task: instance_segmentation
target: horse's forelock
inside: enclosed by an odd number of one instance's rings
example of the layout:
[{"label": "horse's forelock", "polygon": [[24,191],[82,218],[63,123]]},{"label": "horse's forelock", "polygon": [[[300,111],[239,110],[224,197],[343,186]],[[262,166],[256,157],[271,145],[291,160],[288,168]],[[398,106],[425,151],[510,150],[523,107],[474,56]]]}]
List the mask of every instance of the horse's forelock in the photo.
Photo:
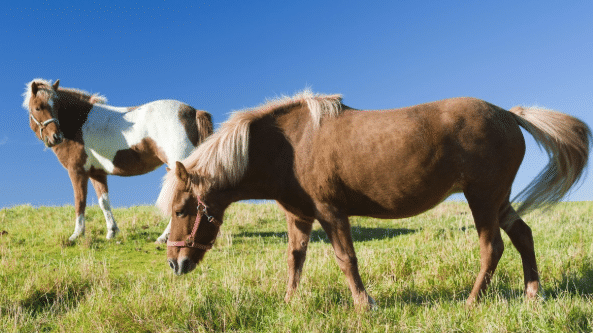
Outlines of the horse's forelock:
[{"label": "horse's forelock", "polygon": [[44,98],[48,100],[54,97],[52,86],[52,81],[45,80],[40,78],[36,78],[26,84],[25,92],[23,94],[24,99],[23,102],[22,107],[28,111],[29,111],[29,104],[33,94],[32,89],[33,84],[36,83],[38,86],[38,91],[36,95],[39,98]]}]

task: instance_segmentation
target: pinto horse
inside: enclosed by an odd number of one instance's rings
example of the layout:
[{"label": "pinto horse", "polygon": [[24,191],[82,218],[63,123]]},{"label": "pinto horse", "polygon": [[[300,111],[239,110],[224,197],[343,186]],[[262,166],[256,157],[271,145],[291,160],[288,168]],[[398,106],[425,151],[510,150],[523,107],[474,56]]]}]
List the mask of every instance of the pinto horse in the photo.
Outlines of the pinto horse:
[{"label": "pinto horse", "polygon": [[[464,193],[472,213],[479,238],[480,254],[480,270],[467,301],[469,305],[484,294],[504,249],[500,228],[506,232],[522,257],[526,297],[535,297],[540,286],[531,230],[518,214],[539,206],[560,200],[580,178],[587,163],[591,133],[587,125],[575,118],[558,112],[533,108],[515,107],[508,111],[484,101],[472,98],[455,98],[399,109],[376,111],[359,111],[343,105],[339,95],[316,95],[306,91],[293,97],[276,100],[260,107],[235,114],[187,158],[166,174],[157,204],[164,214],[172,215],[171,232],[168,244],[168,263],[177,275],[191,272],[213,245],[222,223],[225,209],[233,202],[246,199],[274,199],[285,211],[288,227],[288,284],[285,300],[289,301],[299,283],[314,219],[318,220],[332,244],[338,265],[345,274],[356,306],[373,307],[375,302],[367,293],[360,279],[348,216],[367,216],[392,219],[414,216],[432,208],[453,193]],[[516,211],[510,201],[511,186],[524,156],[526,147],[520,127],[529,132],[548,153],[550,162],[531,184],[516,198],[521,204]]]},{"label": "pinto horse", "polygon": [[[92,95],[82,90],[59,87],[59,80],[54,83],[40,79],[36,79],[26,84],[23,106],[29,113],[30,126],[40,140],[53,150],[61,164],[67,169],[74,189],[76,219],[75,230],[69,239],[73,241],[85,232],[85,221],[84,217],[89,177],[95,190],[107,224],[107,239],[113,238],[119,230],[111,212],[107,184],[107,175],[131,176],[144,174],[154,170],[164,163],[169,163],[186,158],[193,149],[212,133],[211,115],[203,111],[199,111],[184,103],[173,100],[159,100],[135,107],[115,107],[106,105],[106,98],[97,94]],[[164,242],[168,238],[169,225],[157,241]]]}]

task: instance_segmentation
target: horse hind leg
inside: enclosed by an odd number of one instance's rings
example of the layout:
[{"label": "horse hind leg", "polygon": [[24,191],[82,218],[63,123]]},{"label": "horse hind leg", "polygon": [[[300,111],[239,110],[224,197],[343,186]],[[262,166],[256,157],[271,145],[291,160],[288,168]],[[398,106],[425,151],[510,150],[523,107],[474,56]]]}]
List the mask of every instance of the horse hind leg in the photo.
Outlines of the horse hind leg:
[{"label": "horse hind leg", "polygon": [[480,270],[477,277],[471,292],[467,300],[467,305],[471,305],[483,295],[489,284],[496,269],[498,263],[504,251],[504,244],[500,232],[498,220],[498,216],[499,206],[490,201],[472,197],[466,193],[466,197],[468,201],[474,220],[479,237],[480,253]]},{"label": "horse hind leg", "polygon": [[116,223],[112,213],[108,193],[107,182],[106,175],[92,175],[91,178],[91,182],[94,188],[98,198],[99,205],[104,215],[106,223],[107,228],[107,232],[106,239],[113,239],[119,231],[119,229]]},{"label": "horse hind leg", "polygon": [[503,206],[500,213],[500,227],[506,232],[514,246],[519,251],[522,261],[524,276],[525,295],[529,298],[534,298],[538,293],[540,286],[539,277],[534,248],[534,243],[531,229],[519,216],[508,201]]},{"label": "horse hind leg", "polygon": [[286,216],[288,231],[288,247],[287,251],[288,273],[287,292],[286,290],[285,301],[288,303],[291,299],[294,292],[297,288],[299,284],[306,255],[312,229],[313,220],[302,219],[287,211],[286,212]]}]

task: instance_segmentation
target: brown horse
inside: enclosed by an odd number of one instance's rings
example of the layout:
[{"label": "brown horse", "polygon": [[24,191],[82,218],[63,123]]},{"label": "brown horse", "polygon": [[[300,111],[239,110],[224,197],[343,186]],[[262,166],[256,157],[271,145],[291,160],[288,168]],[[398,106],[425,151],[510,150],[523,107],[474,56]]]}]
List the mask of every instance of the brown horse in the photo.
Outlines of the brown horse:
[{"label": "brown horse", "polygon": [[[85,232],[84,215],[89,177],[95,190],[107,224],[107,239],[112,239],[119,230],[112,215],[108,196],[107,175],[131,176],[144,174],[153,170],[165,163],[173,162],[184,158],[203,140],[213,132],[210,113],[196,110],[183,102],[168,100],[155,101],[136,107],[115,107],[107,105],[104,97],[96,94],[92,95],[82,90],[59,87],[59,80],[54,83],[40,79],[35,79],[27,84],[24,96],[23,106],[29,113],[30,127],[43,142],[53,150],[61,164],[67,169],[74,189],[76,219],[75,230],[70,239],[72,241]],[[167,241],[169,225],[157,241]]]},{"label": "brown horse", "polygon": [[[591,133],[587,125],[572,117],[555,111],[517,107],[508,111],[484,101],[472,98],[455,98],[400,109],[379,111],[359,111],[343,105],[339,95],[330,96],[314,95],[307,91],[297,96],[271,102],[258,108],[235,114],[220,129],[166,176],[157,204],[166,215],[172,214],[171,233],[167,255],[169,264],[176,274],[188,273],[193,270],[214,243],[226,208],[233,202],[245,199],[274,199],[285,209],[288,226],[288,285],[285,301],[289,300],[298,285],[314,220],[318,220],[330,239],[340,268],[345,274],[356,305],[366,307],[374,305],[374,300],[366,292],[359,274],[348,217],[353,215],[383,218],[401,218],[417,215],[435,206],[453,193],[463,192],[469,204],[479,236],[481,267],[467,302],[471,304],[485,291],[504,249],[500,228],[506,232],[522,257],[526,295],[533,298],[540,288],[531,230],[518,213],[560,200],[580,177],[587,163]],[[528,131],[549,154],[550,163],[518,197],[521,205],[516,211],[510,204],[511,186],[525,153],[525,143],[520,127]]]}]

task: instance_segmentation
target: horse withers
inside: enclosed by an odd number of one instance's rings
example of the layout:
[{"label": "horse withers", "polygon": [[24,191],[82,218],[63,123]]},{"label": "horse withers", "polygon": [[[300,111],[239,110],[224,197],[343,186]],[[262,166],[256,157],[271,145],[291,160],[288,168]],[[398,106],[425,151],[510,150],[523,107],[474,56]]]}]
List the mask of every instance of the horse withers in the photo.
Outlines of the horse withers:
[{"label": "horse withers", "polygon": [[[168,164],[184,158],[212,132],[211,115],[204,111],[199,111],[184,103],[173,100],[159,100],[135,107],[116,107],[107,105],[105,97],[76,89],[59,87],[59,79],[54,83],[41,79],[35,79],[26,85],[23,107],[29,111],[30,126],[40,140],[53,150],[60,162],[68,171],[74,191],[76,220],[75,229],[69,240],[73,241],[85,232],[85,214],[88,180],[90,179],[96,193],[107,224],[107,239],[113,238],[119,230],[111,212],[107,183],[107,175],[131,176],[144,174],[154,170],[164,163]],[[166,242],[170,225],[156,241]]]},{"label": "horse withers", "polygon": [[[167,173],[157,204],[164,214],[173,216],[167,254],[169,264],[176,274],[188,273],[194,269],[214,243],[222,222],[225,209],[233,202],[246,199],[274,199],[285,209],[288,227],[288,283],[285,301],[289,301],[299,283],[314,219],[318,220],[331,242],[340,268],[345,274],[356,305],[364,308],[374,306],[374,301],[367,293],[360,278],[348,216],[368,216],[380,218],[401,218],[417,215],[435,206],[454,192],[464,193],[472,213],[479,238],[480,254],[480,270],[467,300],[470,305],[486,290],[504,249],[500,228],[506,232],[522,257],[525,293],[529,297],[536,297],[540,286],[532,233],[520,214],[536,207],[559,201],[580,178],[587,163],[591,133],[587,125],[575,118],[558,112],[533,108],[516,107],[508,111],[484,101],[472,98],[454,98],[400,109],[377,111],[359,111],[343,105],[339,95],[323,96],[306,91],[300,95],[271,102],[260,107],[236,114],[173,170]],[[514,199],[521,203],[516,211],[510,203],[511,186],[524,156],[526,148],[521,126],[548,152],[551,161],[529,186]]]}]

